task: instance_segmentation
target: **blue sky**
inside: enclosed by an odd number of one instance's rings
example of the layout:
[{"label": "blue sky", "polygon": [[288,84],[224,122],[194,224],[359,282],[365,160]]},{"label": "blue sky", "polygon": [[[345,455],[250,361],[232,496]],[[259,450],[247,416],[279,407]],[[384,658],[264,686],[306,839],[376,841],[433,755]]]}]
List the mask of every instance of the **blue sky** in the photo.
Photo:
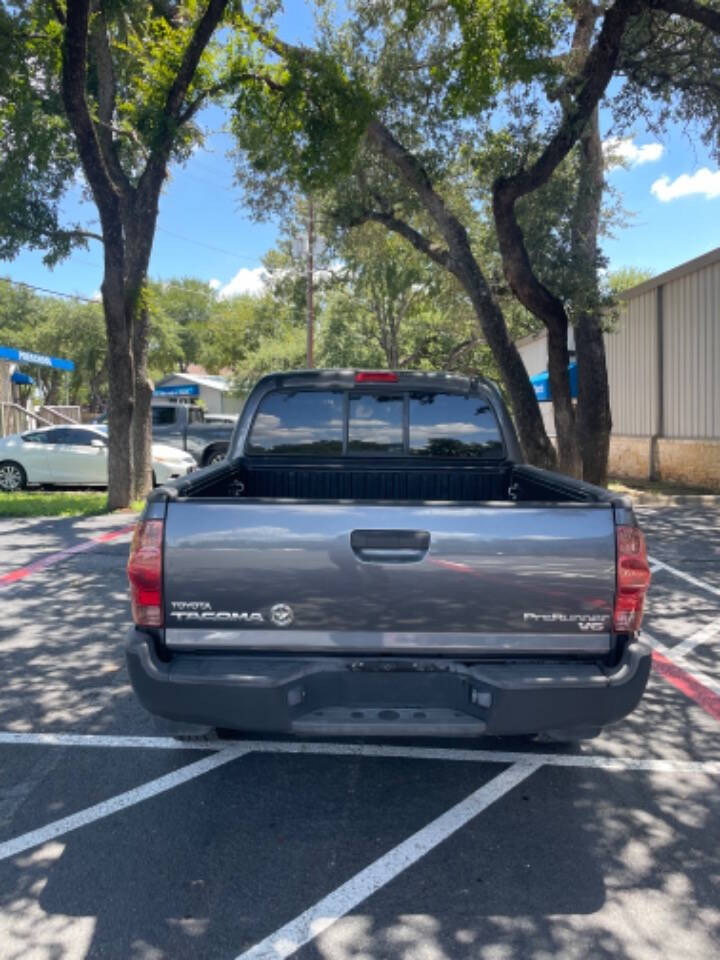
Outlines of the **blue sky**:
[{"label": "blue sky", "polygon": [[[602,244],[612,269],[635,266],[658,273],[720,245],[720,172],[697,137],[689,138],[680,129],[672,128],[661,141],[641,126],[617,148],[625,157],[628,166],[611,170],[609,180],[620,193],[624,207],[632,213],[630,224]],[[195,153],[184,167],[174,169],[161,199],[159,219],[151,263],[151,277],[166,280],[188,275],[213,282],[225,295],[260,288],[261,257],[276,243],[277,223],[253,223],[245,213],[240,192],[233,184],[232,162],[226,157],[233,140],[222,129],[224,117],[216,108],[202,117],[208,132],[205,149]],[[79,250],[51,271],[43,266],[41,252],[23,252],[15,261],[0,264],[0,275],[57,291],[91,297],[99,290],[102,275],[100,246],[92,241],[88,250]],[[312,18],[308,3],[293,1],[280,23],[280,34],[290,40],[305,40],[312,34]],[[80,188],[73,188],[65,200],[68,219],[92,222],[97,217],[92,203],[82,203]]]}]

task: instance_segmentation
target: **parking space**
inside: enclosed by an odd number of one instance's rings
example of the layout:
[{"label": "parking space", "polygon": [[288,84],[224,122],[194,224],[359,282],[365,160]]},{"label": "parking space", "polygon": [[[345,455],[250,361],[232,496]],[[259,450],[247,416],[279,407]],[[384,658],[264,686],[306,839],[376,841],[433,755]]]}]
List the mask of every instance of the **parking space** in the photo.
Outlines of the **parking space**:
[{"label": "parking space", "polygon": [[128,614],[124,569],[128,543],[127,518],[46,521],[1,531],[0,575],[31,566],[23,578],[0,580],[0,671],[0,958],[86,958],[300,958],[304,960],[503,960],[507,958],[672,957],[715,958],[720,951],[720,745],[720,668],[716,651],[720,628],[720,510],[707,506],[640,510],[656,569],[646,625],[658,657],[646,696],[629,720],[578,750],[487,738],[476,743],[303,743],[267,740],[182,745],[160,738],[133,697],[123,669],[122,641]]}]

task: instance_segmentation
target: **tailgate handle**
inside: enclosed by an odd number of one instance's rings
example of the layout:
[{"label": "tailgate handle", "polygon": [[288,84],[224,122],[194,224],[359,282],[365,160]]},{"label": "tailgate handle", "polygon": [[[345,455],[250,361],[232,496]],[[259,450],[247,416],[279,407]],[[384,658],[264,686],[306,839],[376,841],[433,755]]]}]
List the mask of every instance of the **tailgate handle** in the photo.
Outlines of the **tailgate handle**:
[{"label": "tailgate handle", "polygon": [[423,559],[429,548],[431,534],[427,531],[381,529],[383,530],[353,530],[350,537],[351,547],[358,558],[367,562],[399,563],[408,562],[417,562]]}]

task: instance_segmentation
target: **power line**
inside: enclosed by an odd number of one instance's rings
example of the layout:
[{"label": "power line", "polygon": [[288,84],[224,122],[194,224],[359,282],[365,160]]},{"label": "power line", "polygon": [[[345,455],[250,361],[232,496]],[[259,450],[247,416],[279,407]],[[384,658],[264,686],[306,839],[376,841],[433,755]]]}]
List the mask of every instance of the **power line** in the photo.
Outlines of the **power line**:
[{"label": "power line", "polygon": [[163,227],[158,226],[157,230],[175,238],[210,250],[219,253],[226,255],[235,259],[243,259],[255,262],[261,262],[261,258],[259,257],[240,254],[211,245],[201,241],[178,234]]},{"label": "power line", "polygon": [[7,277],[1,277],[3,281],[11,284],[38,292],[89,303],[97,303],[98,301],[94,299],[75,294],[52,290],[24,282],[14,280]]},{"label": "power line", "polygon": [[[154,279],[148,276],[148,280],[151,284],[155,284],[165,289],[177,289],[182,291],[187,295],[195,296],[200,298],[207,299],[209,295],[206,291],[190,289],[181,283],[160,279]],[[99,263],[75,257],[75,262],[101,269],[103,268]],[[218,290],[210,286],[210,282],[198,281],[205,284],[205,285],[211,293],[217,294]]]}]

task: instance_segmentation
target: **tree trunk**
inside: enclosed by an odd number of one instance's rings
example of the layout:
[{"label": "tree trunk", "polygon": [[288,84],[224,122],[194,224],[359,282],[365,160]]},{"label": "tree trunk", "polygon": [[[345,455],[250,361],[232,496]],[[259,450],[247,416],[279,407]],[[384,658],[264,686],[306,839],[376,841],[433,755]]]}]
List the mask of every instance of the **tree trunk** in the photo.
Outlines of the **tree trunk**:
[{"label": "tree trunk", "polygon": [[124,284],[116,271],[110,271],[106,268],[102,290],[108,348],[108,509],[124,508],[130,503],[132,491],[132,449],[130,441],[134,402],[132,342],[125,309]]},{"label": "tree trunk", "polygon": [[535,393],[520,354],[510,338],[504,316],[474,255],[467,231],[435,189],[420,161],[401,144],[381,122],[374,120],[369,123],[367,131],[369,141],[387,159],[394,164],[403,179],[416,194],[443,236],[447,245],[447,251],[438,250],[416,230],[387,211],[374,212],[370,218],[403,236],[419,250],[458,279],[470,298],[484,338],[493,354],[510,397],[520,442],[527,460],[534,465],[551,469],[557,464],[555,450],[547,435]]},{"label": "tree trunk", "polygon": [[556,468],[556,456],[554,448],[547,435],[537,399],[525,366],[517,348],[510,338],[501,309],[495,301],[479,268],[465,258],[462,271],[458,271],[457,275],[471,300],[483,335],[493,355],[509,395],[521,445],[526,458],[531,464],[548,469]]},{"label": "tree trunk", "polygon": [[604,339],[599,317],[586,314],[582,316],[576,327],[576,339],[579,395],[578,400],[578,434],[583,466],[583,479],[602,486],[606,485],[612,421]]},{"label": "tree trunk", "polygon": [[148,375],[147,355],[148,351],[149,318],[147,308],[141,303],[136,310],[133,332],[134,380],[134,398],[135,402],[132,432],[133,458],[133,498],[138,499],[144,498],[152,488],[152,466],[151,449],[152,445],[151,426],[151,403],[153,387]]},{"label": "tree trunk", "polygon": [[548,374],[558,446],[558,468],[562,473],[578,478],[582,477],[582,466],[576,428],[576,416],[572,400],[568,373],[569,357],[567,342],[568,325],[566,320],[548,328],[547,342],[548,348]]},{"label": "tree trunk", "polygon": [[579,312],[575,332],[578,372],[578,404],[577,429],[583,466],[583,478],[600,486],[606,483],[612,419],[604,342],[600,314],[600,296],[597,277],[598,255],[597,241],[604,184],[604,162],[599,127],[598,109],[593,112],[587,127],[580,140],[581,162],[577,200],[573,214],[572,246],[573,260],[584,279],[584,308]]}]

